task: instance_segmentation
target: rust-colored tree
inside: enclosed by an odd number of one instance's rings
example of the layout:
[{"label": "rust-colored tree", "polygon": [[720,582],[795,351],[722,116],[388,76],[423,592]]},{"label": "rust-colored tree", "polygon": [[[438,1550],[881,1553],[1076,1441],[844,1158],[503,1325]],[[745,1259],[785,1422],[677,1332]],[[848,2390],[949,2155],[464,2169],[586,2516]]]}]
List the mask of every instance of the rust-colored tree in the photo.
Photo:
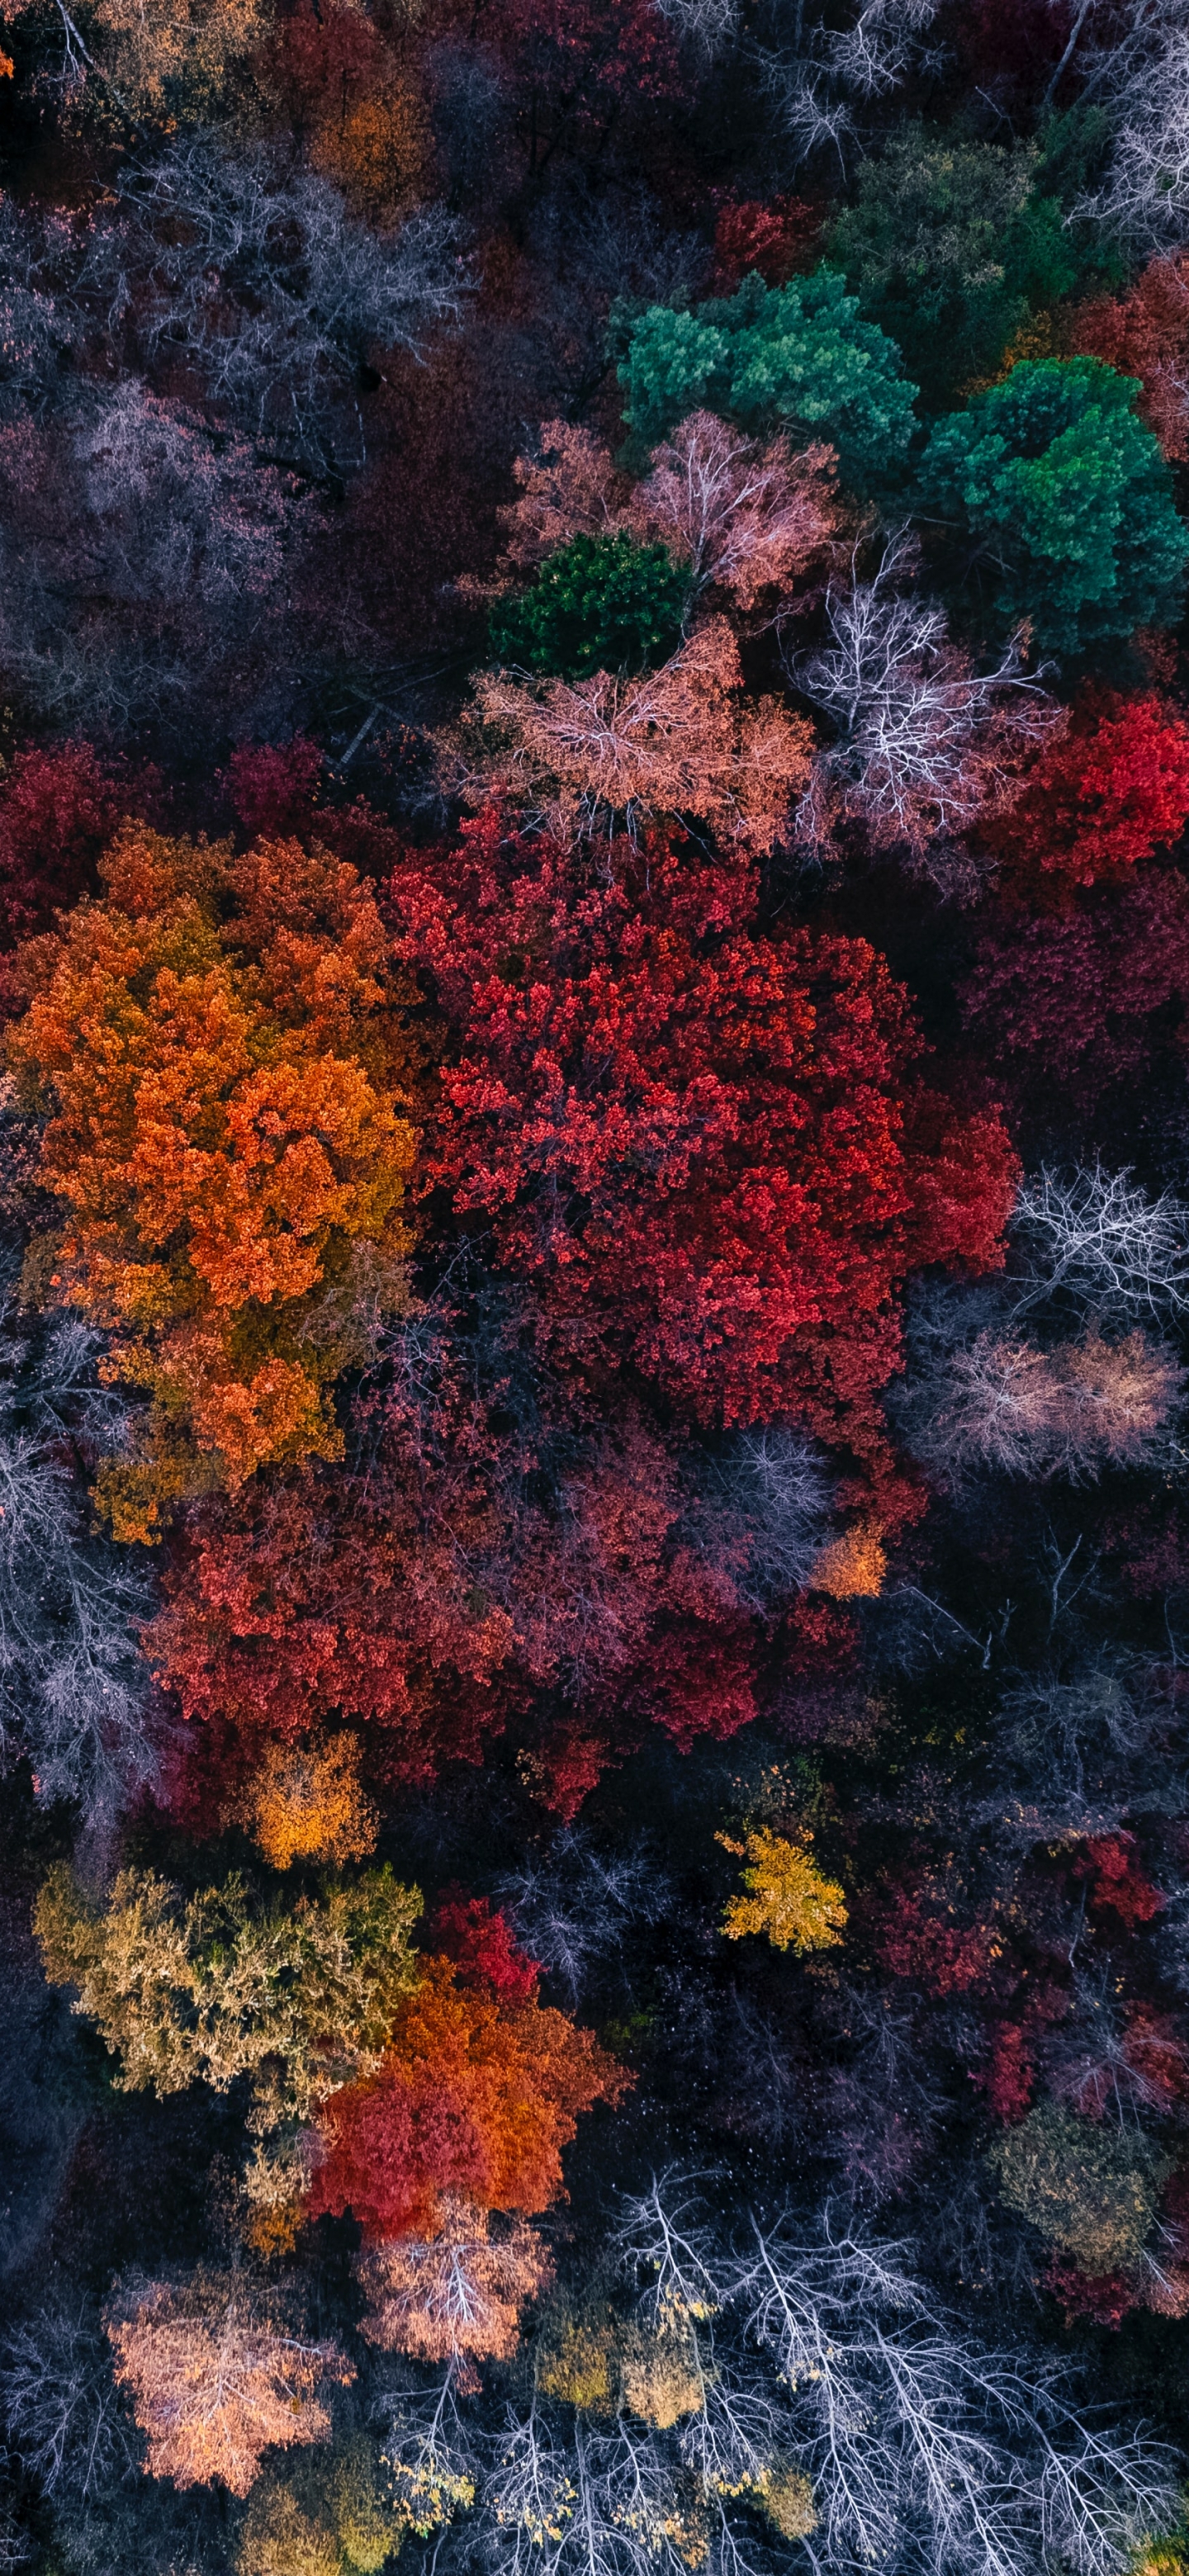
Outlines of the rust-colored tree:
[{"label": "rust-colored tree", "polygon": [[450,1959],[430,1959],[417,1991],[396,2014],[388,2056],[374,2079],[336,2094],[319,2119],[324,2155],[313,2174],[306,2205],[309,2216],[351,2209],[371,2243],[403,2238],[436,2240],[446,2225],[449,2205],[460,2197],[479,2210],[532,2213],[546,2208],[562,2189],[561,2150],[575,2135],[578,2116],[599,2101],[617,2101],[630,2079],[591,2034],[535,2000],[499,1996],[485,1979],[464,1976]]}]

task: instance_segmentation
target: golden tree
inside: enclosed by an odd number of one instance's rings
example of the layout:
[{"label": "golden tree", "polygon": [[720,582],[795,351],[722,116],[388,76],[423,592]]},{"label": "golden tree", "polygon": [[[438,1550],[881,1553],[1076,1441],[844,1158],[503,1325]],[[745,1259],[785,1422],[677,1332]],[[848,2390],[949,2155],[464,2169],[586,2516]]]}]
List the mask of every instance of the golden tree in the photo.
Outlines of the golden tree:
[{"label": "golden tree", "polygon": [[58,1868],[42,1887],[34,1920],[49,1978],[78,1989],[74,2010],[95,2020],[118,2065],[115,2088],[167,2096],[200,2079],[220,2093],[245,2076],[251,2084],[250,2130],[259,2142],[245,2188],[261,2212],[288,2210],[302,2185],[297,2139],[317,2103],[379,2068],[400,2001],[418,1980],[409,1940],[421,1899],[382,1869],[284,1911],[255,1908],[238,1878],[189,1898],[150,1871],[119,1874],[105,1909],[90,1904],[67,1869]]},{"label": "golden tree", "polygon": [[375,1848],[379,1825],[378,1815],[359,1783],[361,1748],[358,1737],[346,1734],[305,1748],[273,1743],[244,1791],[227,1811],[228,1819],[244,1823],[272,1868],[285,1870],[298,1860],[340,1863],[365,1857]]},{"label": "golden tree", "polygon": [[805,1847],[760,1825],[741,1845],[722,1833],[716,1837],[726,1849],[748,1861],[741,1877],[750,1894],[729,1900],[722,1927],[726,1938],[736,1939],[752,1933],[765,1935],[773,1946],[782,1950],[792,1947],[799,1954],[839,1944],[848,1918],[842,1887],[819,1871]]}]

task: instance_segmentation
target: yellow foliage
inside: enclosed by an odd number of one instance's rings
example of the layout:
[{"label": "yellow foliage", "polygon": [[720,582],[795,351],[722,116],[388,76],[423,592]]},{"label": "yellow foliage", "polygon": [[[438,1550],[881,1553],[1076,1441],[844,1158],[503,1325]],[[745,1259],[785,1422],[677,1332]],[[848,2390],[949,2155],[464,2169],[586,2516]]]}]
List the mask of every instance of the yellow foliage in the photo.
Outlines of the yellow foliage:
[{"label": "yellow foliage", "polygon": [[629,2330],[624,2338],[621,2359],[622,2399],[630,2411],[660,2431],[668,2430],[686,2415],[702,2412],[705,2400],[695,2341],[691,2333],[680,2336],[668,2333],[648,2334],[638,2328]]},{"label": "yellow foliage", "polygon": [[188,1898],[151,1871],[124,1871],[117,1876],[105,1908],[94,1905],[65,1867],[51,1871],[36,1902],[34,1925],[50,1980],[78,1989],[74,2010],[93,2019],[120,2067],[111,2079],[119,2091],[153,2090],[160,2099],[200,2079],[221,2093],[246,2076],[252,2085],[248,2125],[257,2149],[243,2180],[248,2201],[267,2215],[259,2243],[280,2250],[305,2179],[295,2135],[330,2093],[378,2071],[401,2000],[418,1980],[410,1937],[422,1900],[383,1868],[282,1911],[256,1908],[238,1877]]},{"label": "yellow foliage", "polygon": [[361,1749],[358,1738],[349,1734],[308,1750],[278,1745],[271,1746],[260,1772],[235,1810],[271,1866],[284,1871],[298,1860],[340,1863],[365,1857],[375,1848],[379,1819],[357,1778]]},{"label": "yellow foliage", "polygon": [[816,2527],[819,2518],[815,2509],[811,2482],[804,2473],[789,2465],[780,2465],[768,2471],[760,2490],[760,2499],[764,2513],[784,2538],[791,2540],[807,2537]]},{"label": "yellow foliage", "polygon": [[237,2565],[237,2576],[376,2576],[399,2548],[408,2523],[381,2493],[370,2443],[355,2436],[329,2454],[316,2450],[288,2474],[267,2475],[253,2490]]},{"label": "yellow foliage", "polygon": [[810,1583],[813,1588],[838,1599],[879,1596],[886,1573],[886,1555],[877,1522],[860,1522],[824,1548],[811,1568]]},{"label": "yellow foliage", "polygon": [[579,2315],[561,2309],[543,2338],[538,2358],[537,2383],[540,2392],[591,2414],[609,2414],[625,2408],[659,2430],[668,2430],[683,2417],[702,2411],[705,2398],[696,2340],[685,2311],[672,2315],[656,2331],[617,2316],[613,2310],[592,2308]]},{"label": "yellow foliage", "polygon": [[598,2321],[564,2316],[543,2348],[538,2361],[537,2384],[541,2393],[584,2411],[603,2414],[614,2412],[618,2373],[616,2322],[609,2311]]},{"label": "yellow foliage", "polygon": [[776,1949],[794,1948],[798,1954],[838,1944],[848,1919],[842,1886],[826,1878],[817,1868],[805,1847],[762,1827],[748,1834],[743,1846],[720,1833],[716,1838],[729,1850],[748,1860],[742,1876],[750,1895],[729,1900],[722,1928],[727,1939],[736,1939],[751,1933],[764,1934]]},{"label": "yellow foliage", "polygon": [[237,2564],[239,2576],[340,2576],[341,2554],[336,2535],[319,2519],[306,2512],[288,2487],[268,2486],[254,2491]]}]

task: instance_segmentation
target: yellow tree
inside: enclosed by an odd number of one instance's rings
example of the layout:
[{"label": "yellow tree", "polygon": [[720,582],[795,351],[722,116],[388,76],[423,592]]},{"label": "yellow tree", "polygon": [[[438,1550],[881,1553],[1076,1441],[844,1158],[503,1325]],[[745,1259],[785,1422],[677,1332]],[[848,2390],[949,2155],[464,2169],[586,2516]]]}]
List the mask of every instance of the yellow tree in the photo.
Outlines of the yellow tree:
[{"label": "yellow tree", "polygon": [[792,1948],[799,1954],[838,1944],[847,1921],[844,1890],[818,1870],[805,1847],[760,1825],[740,1844],[721,1834],[716,1838],[730,1851],[748,1861],[741,1877],[749,1895],[731,1898],[722,1924],[726,1938],[736,1939],[752,1933],[763,1934],[778,1949]]}]

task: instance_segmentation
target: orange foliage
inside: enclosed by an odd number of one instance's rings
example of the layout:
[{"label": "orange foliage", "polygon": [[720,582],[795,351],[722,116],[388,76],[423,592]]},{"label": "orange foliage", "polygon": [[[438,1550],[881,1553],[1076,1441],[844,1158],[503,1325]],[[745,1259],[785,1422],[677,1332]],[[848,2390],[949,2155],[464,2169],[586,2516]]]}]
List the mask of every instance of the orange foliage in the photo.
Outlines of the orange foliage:
[{"label": "orange foliage", "polygon": [[292,843],[264,844],[238,860],[225,848],[168,841],[130,826],[102,864],[105,900],[79,905],[60,933],[30,943],[18,960],[30,1007],[10,1035],[10,1058],[29,1095],[50,1106],[39,1176],[68,1210],[51,1285],[113,1334],[110,1373],[150,1392],[155,1404],[140,1458],[106,1468],[99,1490],[120,1536],[151,1539],[168,1498],[221,1482],[236,1486],[263,1462],[339,1453],[323,1389],[360,1345],[359,1305],[398,1294],[398,1264],[411,1239],[399,1213],[415,1149],[406,1111],[411,1059],[376,903],[351,868]]},{"label": "orange foliage", "polygon": [[876,1597],[880,1594],[886,1570],[886,1554],[877,1522],[860,1522],[825,1547],[812,1567],[810,1579],[812,1587],[837,1599]]},{"label": "orange foliage", "polygon": [[349,2383],[355,2372],[337,2347],[292,2333],[275,2300],[241,2274],[198,2271],[180,2288],[163,2281],[142,2283],[109,2307],[105,2325],[115,2352],[115,2378],[131,2395],[136,2420],[148,2437],[148,2471],[184,2487],[219,2481],[240,2497],[249,2492],[265,2447],[316,2444],[330,2433],[330,2415],[319,2394],[324,2382]]},{"label": "orange foliage", "polygon": [[306,2208],[310,2216],[351,2209],[372,2242],[407,2237],[436,2238],[445,2226],[449,2200],[461,2196],[481,2209],[532,2212],[546,2208],[562,2189],[561,2148],[575,2136],[577,2117],[599,2100],[616,2101],[631,2079],[586,2031],[574,2027],[564,2014],[531,2001],[507,2002],[475,1985],[463,1985],[452,1961],[434,1959],[418,1989],[398,2006],[387,2058],[375,2078],[335,2093],[319,2115],[325,2158],[314,2172]]},{"label": "orange foliage", "polygon": [[359,1739],[345,1734],[322,1746],[301,1750],[273,1744],[242,1797],[227,1813],[246,1824],[270,1866],[285,1870],[296,1860],[339,1862],[363,1858],[375,1848],[379,1818],[359,1785]]}]

